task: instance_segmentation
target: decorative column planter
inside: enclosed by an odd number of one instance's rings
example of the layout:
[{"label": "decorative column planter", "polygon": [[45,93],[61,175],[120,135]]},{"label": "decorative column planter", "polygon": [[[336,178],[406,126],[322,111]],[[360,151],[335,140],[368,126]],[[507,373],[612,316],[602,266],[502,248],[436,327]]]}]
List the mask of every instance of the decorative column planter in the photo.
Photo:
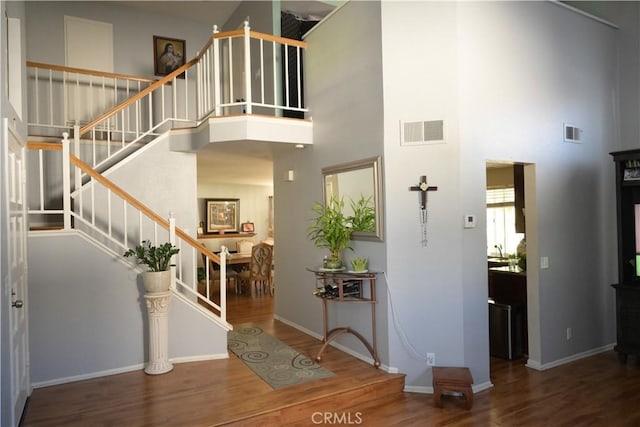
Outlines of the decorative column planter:
[{"label": "decorative column planter", "polygon": [[168,311],[171,294],[170,290],[164,292],[146,293],[144,297],[147,305],[149,325],[149,361],[144,370],[148,374],[152,375],[165,373],[170,371],[174,368],[168,357]]},{"label": "decorative column planter", "polygon": [[168,310],[171,294],[170,288],[175,274],[170,263],[173,256],[179,253],[180,249],[173,245],[175,238],[175,219],[169,217],[169,223],[170,241],[156,246],[149,240],[144,240],[134,248],[127,250],[122,256],[127,257],[134,256],[138,264],[145,264],[150,271],[142,273],[142,277],[148,314],[149,334],[149,361],[144,370],[148,374],[161,374],[171,371],[173,367],[168,358]]}]

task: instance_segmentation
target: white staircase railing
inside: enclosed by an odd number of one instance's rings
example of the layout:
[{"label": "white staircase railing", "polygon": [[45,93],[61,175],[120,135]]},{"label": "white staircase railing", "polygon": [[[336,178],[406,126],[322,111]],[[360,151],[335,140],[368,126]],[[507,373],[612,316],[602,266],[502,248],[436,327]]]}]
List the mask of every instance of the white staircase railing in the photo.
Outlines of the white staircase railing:
[{"label": "white staircase railing", "polygon": [[[160,134],[172,128],[196,126],[209,117],[242,114],[257,114],[274,116],[295,115],[302,118],[308,110],[304,105],[302,64],[306,43],[299,41],[251,31],[247,21],[242,29],[220,33],[214,25],[212,35],[196,57],[166,76],[154,81],[148,78],[133,88],[134,77],[94,72],[96,76],[90,76],[88,71],[28,62],[29,76],[29,122],[30,134],[50,133],[51,129],[57,130],[56,136],[64,130],[71,132],[75,125],[80,125],[80,130],[72,132],[80,148],[74,154],[93,168],[103,170],[124,154],[138,143],[147,143]],[[68,116],[70,111],[77,112],[82,111],[89,119],[83,116],[79,119]],[[52,75],[53,68],[60,75]]]},{"label": "white staircase railing", "polygon": [[[63,215],[63,229],[74,229],[85,233],[104,248],[117,256],[121,256],[128,249],[144,240],[149,240],[156,245],[167,241],[171,242],[181,250],[176,256],[174,290],[187,296],[190,300],[208,307],[213,314],[220,318],[222,322],[226,322],[226,251],[222,251],[220,256],[211,252],[184,231],[176,227],[174,218],[164,219],[75,156],[70,153],[70,142],[66,131],[61,144],[45,143],[29,143],[28,148],[39,153],[36,162],[41,166],[46,155],[55,155],[60,163],[61,176],[63,192],[62,199],[64,203],[62,209],[46,209],[43,204],[37,209],[29,209],[30,214],[51,215]],[[72,198],[71,189],[71,177],[85,174],[90,178]],[[211,269],[212,262],[219,265],[220,273],[219,286],[215,286],[214,275]],[[198,262],[203,259],[204,280],[198,280]],[[37,198],[43,202],[44,196],[40,193]],[[44,167],[36,167],[34,171],[43,171]],[[38,176],[32,176],[39,181],[44,180]]]},{"label": "white staircase railing", "polygon": [[63,131],[69,131],[75,125],[86,124],[98,115],[116,106],[152,84],[156,79],[82,69],[27,61],[27,75],[29,100],[28,104],[30,135],[59,137]]},{"label": "white staircase railing", "polygon": [[[146,144],[170,128],[195,126],[209,117],[248,114],[304,116],[302,64],[306,43],[251,31],[246,21],[243,29],[221,33],[214,27],[212,36],[195,58],[161,79],[154,81],[95,72],[100,83],[94,83],[91,71],[29,63],[29,130],[31,135],[54,135],[73,130],[74,147],[72,155],[66,133],[62,143],[29,143],[28,147],[36,152],[29,160],[29,221],[32,229],[62,223],[64,229],[74,228],[84,232],[118,255],[136,243],[147,239],[157,244],[162,229],[168,230],[172,228],[169,222],[152,211],[108,180],[100,173],[141,144]],[[176,290],[184,293],[215,311],[224,322],[226,318],[226,267],[224,250],[219,256],[211,252],[182,230],[175,229],[175,243],[180,249],[176,270]],[[220,287],[212,287],[211,260],[220,266]],[[198,285],[198,259],[204,259],[205,284]],[[80,111],[90,112],[93,119],[77,118]],[[125,101],[119,97],[126,93]]]}]

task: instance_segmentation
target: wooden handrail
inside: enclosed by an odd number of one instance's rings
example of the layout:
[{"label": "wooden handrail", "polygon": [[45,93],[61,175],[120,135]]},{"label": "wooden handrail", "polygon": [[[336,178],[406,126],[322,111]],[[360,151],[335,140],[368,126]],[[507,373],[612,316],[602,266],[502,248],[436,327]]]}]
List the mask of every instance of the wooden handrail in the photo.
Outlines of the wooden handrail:
[{"label": "wooden handrail", "polygon": [[227,38],[244,35],[244,29],[235,29],[237,30],[233,30],[222,32],[216,33],[213,38]]},{"label": "wooden handrail", "polygon": [[[115,107],[99,116],[84,126],[80,128],[79,136],[82,136],[94,127],[121,111],[161,86],[165,85],[170,81],[190,68],[200,60],[212,42],[212,38],[220,38],[238,36],[244,34],[244,29],[230,31],[213,34],[198,55],[180,67],[161,79],[157,80],[149,86]],[[250,35],[254,36],[261,39],[302,47],[306,47],[307,43],[268,34],[250,31]]]},{"label": "wooden handrail", "polygon": [[250,31],[250,34],[252,37],[283,44],[301,47],[306,49],[307,45],[307,42],[295,40],[296,39],[290,39],[264,33],[254,32],[256,31]]},{"label": "wooden handrail", "polygon": [[[121,188],[96,171],[87,164],[74,155],[70,155],[70,161],[88,175],[119,196],[128,203],[144,213],[144,214],[167,230],[169,229],[169,222],[154,212],[148,207]],[[176,235],[203,254],[220,264],[220,257],[209,250],[181,229],[176,227]]]},{"label": "wooden handrail", "polygon": [[183,73],[197,62],[197,58],[196,57],[182,66],[161,79],[156,81],[146,88],[130,97],[125,101],[99,116],[84,126],[80,128],[79,136],[82,136],[94,127],[126,108],[140,99],[144,98],[148,94],[172,80],[175,77]]},{"label": "wooden handrail", "polygon": [[63,66],[27,61],[26,63],[27,67],[31,67],[56,71],[83,74],[99,77],[104,77],[143,82],[148,83],[154,83],[157,79],[153,78],[134,76],[123,74],[106,72],[95,70],[84,69],[72,67]]},{"label": "wooden handrail", "polygon": [[[307,44],[306,42],[282,37],[254,31],[249,31],[251,37],[257,38],[289,45],[297,46],[306,48]],[[238,29],[224,32],[216,33],[213,38],[226,38],[242,36],[244,35],[244,29]]]},{"label": "wooden handrail", "polygon": [[26,147],[27,149],[34,150],[46,150],[61,151],[62,149],[62,144],[58,142],[52,142],[48,143],[46,142],[42,142],[28,141]]}]

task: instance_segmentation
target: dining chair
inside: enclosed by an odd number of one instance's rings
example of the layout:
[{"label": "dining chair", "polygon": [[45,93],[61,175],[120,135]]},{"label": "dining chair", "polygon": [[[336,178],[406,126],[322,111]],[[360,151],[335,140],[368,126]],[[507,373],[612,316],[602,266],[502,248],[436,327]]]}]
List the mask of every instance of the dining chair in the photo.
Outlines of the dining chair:
[{"label": "dining chair", "polygon": [[245,254],[249,254],[252,252],[252,248],[254,245],[253,241],[247,240],[241,240],[236,242],[236,247],[237,253]]},{"label": "dining chair", "polygon": [[[226,283],[227,287],[233,282],[235,293],[238,294],[239,292],[238,273],[234,270],[230,268],[226,268]],[[209,278],[215,285],[215,281],[220,282],[220,278],[221,274],[219,267],[220,266],[213,261],[215,260],[210,260]],[[207,257],[202,253],[203,265],[206,265],[206,261]]]},{"label": "dining chair", "polygon": [[255,288],[256,293],[271,292],[272,282],[272,270],[273,250],[272,246],[264,243],[260,243],[252,247],[249,269],[238,273],[238,278],[240,282],[240,290],[242,290],[242,285],[247,284],[253,296]]}]

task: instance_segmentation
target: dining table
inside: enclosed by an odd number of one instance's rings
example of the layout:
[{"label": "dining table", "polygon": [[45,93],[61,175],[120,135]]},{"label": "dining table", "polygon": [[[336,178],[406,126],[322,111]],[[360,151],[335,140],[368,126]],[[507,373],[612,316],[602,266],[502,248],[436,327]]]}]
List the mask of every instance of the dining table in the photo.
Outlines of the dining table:
[{"label": "dining table", "polygon": [[232,266],[234,269],[239,271],[245,267],[248,267],[251,261],[251,253],[232,253],[226,256],[226,264]]}]

